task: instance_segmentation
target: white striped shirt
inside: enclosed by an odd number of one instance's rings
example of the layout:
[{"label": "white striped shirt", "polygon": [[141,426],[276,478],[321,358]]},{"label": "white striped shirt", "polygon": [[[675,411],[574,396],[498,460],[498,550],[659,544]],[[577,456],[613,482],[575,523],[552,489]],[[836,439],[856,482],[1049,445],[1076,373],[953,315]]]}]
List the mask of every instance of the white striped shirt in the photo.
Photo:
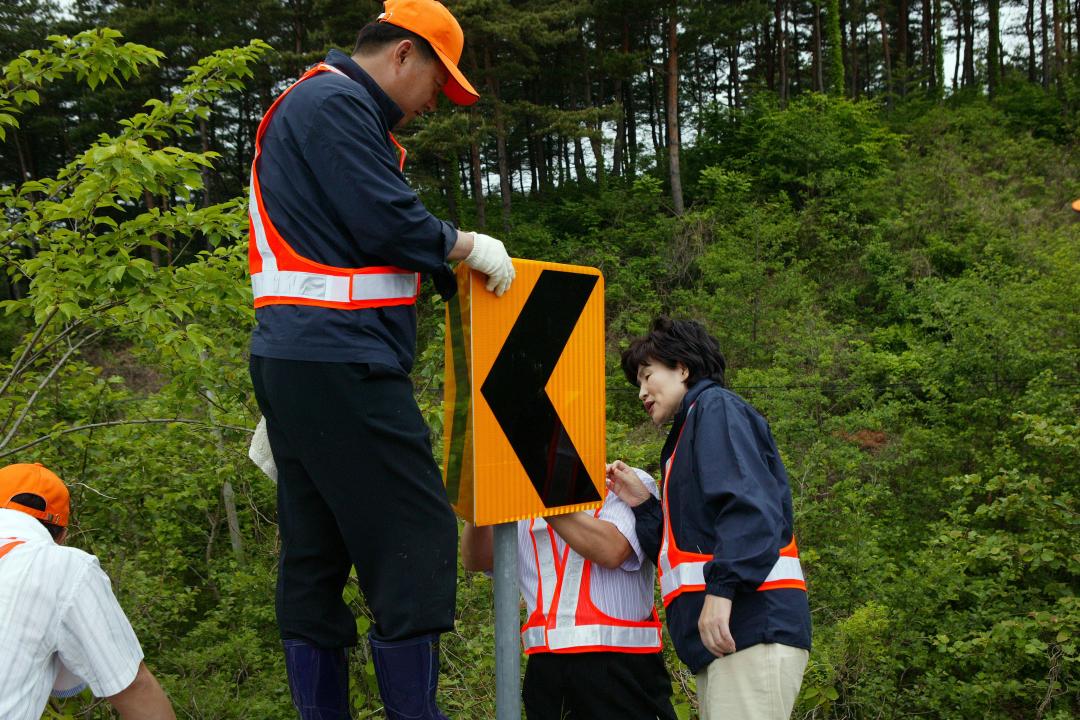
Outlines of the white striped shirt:
[{"label": "white striped shirt", "polygon": [[[609,616],[621,620],[640,621],[649,619],[654,605],[654,588],[655,568],[651,560],[645,558],[637,538],[634,511],[613,493],[608,492],[598,518],[613,524],[631,545],[632,554],[619,568],[609,569],[592,564],[590,598],[597,609]],[[535,610],[537,595],[537,567],[528,520],[518,522],[519,585],[530,616]],[[655,480],[642,470],[634,469],[639,477],[653,495],[659,497]],[[556,549],[560,558],[566,545],[565,541],[555,532]],[[547,523],[541,517],[535,520],[537,527]]]},{"label": "white striped shirt", "polygon": [[23,540],[0,559],[0,717],[4,720],[39,720],[54,685],[59,691],[84,682],[99,698],[114,695],[131,686],[143,657],[136,635],[114,596],[108,576],[101,569],[96,557],[80,550],[55,544],[47,530],[34,518],[16,510],[0,509],[0,548],[15,540]]}]

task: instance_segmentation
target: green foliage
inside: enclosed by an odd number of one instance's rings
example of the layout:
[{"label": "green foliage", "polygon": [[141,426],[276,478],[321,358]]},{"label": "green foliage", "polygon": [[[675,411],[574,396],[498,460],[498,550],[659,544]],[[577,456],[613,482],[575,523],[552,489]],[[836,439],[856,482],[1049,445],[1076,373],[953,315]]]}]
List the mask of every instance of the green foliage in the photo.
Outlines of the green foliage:
[{"label": "green foliage", "polygon": [[[514,255],[600,267],[606,283],[608,453],[656,474],[664,432],[649,425],[618,364],[618,351],[659,313],[701,319],[719,337],[730,364],[729,383],[769,419],[789,472],[815,627],[815,641],[796,716],[841,720],[911,717],[1067,718],[1077,716],[1080,556],[1076,551],[1079,451],[1080,243],[1068,203],[1077,194],[1075,126],[1060,101],[1005,81],[994,104],[972,97],[910,100],[889,117],[874,103],[804,93],[783,108],[759,94],[746,109],[713,108],[698,115],[700,133],[684,155],[690,208],[674,218],[658,174],[608,178],[604,185],[568,182],[533,196],[516,196],[506,241]],[[173,89],[78,148],[57,171],[0,188],[2,268],[15,289],[0,315],[0,459],[46,462],[74,485],[74,544],[99,555],[179,716],[208,719],[293,717],[277,639],[272,599],[277,548],[274,487],[246,460],[245,447],[257,413],[245,367],[251,313],[246,274],[245,203],[233,185],[219,204],[207,200],[207,170],[236,159],[202,149],[201,120],[236,98],[267,49],[257,43],[209,55],[172,84]],[[161,54],[102,30],[51,40],[5,67],[0,92],[4,128],[21,127],[56,82],[128,84],[155,68]],[[451,717],[492,717],[494,702],[490,581],[461,574],[456,632],[443,637],[442,704]],[[421,410],[441,443],[442,303],[425,295],[418,304],[420,343],[414,378]],[[529,18],[552,12],[551,46],[563,48],[583,10],[562,3],[484,19],[495,3],[476,0],[462,14],[509,46],[526,41]],[[584,137],[608,117],[595,107],[547,114],[542,103],[506,103],[507,113],[546,131]],[[426,124],[413,138],[440,154],[487,137],[488,121],[460,114]],[[381,710],[368,653],[361,646],[352,653],[355,716],[376,717]],[[679,717],[694,717],[693,679],[667,649]],[[419,177],[430,207],[446,206],[456,167]],[[81,696],[47,712],[47,717],[110,718],[108,707]],[[364,632],[370,619],[354,582],[344,592]],[[629,73],[638,61],[633,52],[596,61]],[[461,215],[475,217],[476,203],[456,197]],[[769,9],[760,4],[741,8],[760,21]]]},{"label": "green foliage", "polygon": [[50,36],[51,48],[43,50],[28,50],[3,67],[3,81],[0,85],[0,142],[5,138],[5,126],[18,127],[16,115],[25,111],[26,106],[40,105],[40,88],[72,73],[77,81],[84,82],[92,89],[109,80],[119,83],[139,74],[140,70],[147,65],[156,65],[164,55],[159,51],[133,43],[117,44],[121,34],[108,28],[84,31],[72,37]]}]

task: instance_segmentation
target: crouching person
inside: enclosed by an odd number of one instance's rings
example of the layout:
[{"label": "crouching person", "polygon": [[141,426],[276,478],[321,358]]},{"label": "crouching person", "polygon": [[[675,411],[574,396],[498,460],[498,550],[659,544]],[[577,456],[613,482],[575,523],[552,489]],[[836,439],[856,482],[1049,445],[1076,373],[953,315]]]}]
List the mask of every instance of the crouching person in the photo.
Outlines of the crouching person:
[{"label": "crouching person", "polygon": [[[529,615],[522,632],[522,641],[528,658],[522,693],[527,720],[676,720],[670,700],[671,682],[661,655],[661,627],[653,602],[654,566],[644,555],[636,537],[634,512],[616,495],[610,492],[600,510],[518,522],[519,584]],[[474,571],[490,571],[493,565],[493,528],[465,524],[461,550],[464,568]],[[656,495],[656,484],[647,473],[636,471],[644,484]]]},{"label": "crouching person", "polygon": [[69,517],[69,492],[59,477],[39,464],[14,464],[0,469],[0,669],[0,718],[7,720],[39,720],[51,694],[67,698],[89,687],[96,696],[106,698],[123,720],[175,720],[173,709],[160,685],[144,664],[142,650],[130,624],[112,592],[110,581],[94,556],[77,549],[64,547]]}]

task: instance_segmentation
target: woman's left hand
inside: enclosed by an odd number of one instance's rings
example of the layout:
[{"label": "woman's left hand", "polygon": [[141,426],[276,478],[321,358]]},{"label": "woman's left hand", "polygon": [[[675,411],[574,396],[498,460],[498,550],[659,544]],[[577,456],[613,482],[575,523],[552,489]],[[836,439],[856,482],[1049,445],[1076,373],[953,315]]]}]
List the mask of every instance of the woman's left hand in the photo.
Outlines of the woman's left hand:
[{"label": "woman's left hand", "polygon": [[703,607],[698,622],[699,634],[704,645],[716,658],[736,652],[735,643],[730,633],[729,624],[732,606],[732,600],[717,596],[706,594]]}]

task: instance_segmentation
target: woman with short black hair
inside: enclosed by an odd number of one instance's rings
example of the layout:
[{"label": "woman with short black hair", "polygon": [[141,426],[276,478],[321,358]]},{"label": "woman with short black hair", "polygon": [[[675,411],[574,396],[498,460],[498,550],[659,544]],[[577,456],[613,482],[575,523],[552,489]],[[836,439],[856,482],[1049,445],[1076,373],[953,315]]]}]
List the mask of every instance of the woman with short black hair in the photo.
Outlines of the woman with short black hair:
[{"label": "woman with short black hair", "polygon": [[622,461],[608,467],[608,487],[634,508],[637,533],[645,553],[657,559],[669,631],[679,658],[696,674],[701,718],[790,718],[808,658],[811,631],[806,589],[794,537],[791,494],[787,475],[766,421],[751,405],[725,387],[726,364],[718,343],[698,322],[658,318],[647,335],[634,340],[621,357],[627,380],[637,386],[646,412],[657,426],[673,423],[661,455],[662,502],[652,496]]}]

